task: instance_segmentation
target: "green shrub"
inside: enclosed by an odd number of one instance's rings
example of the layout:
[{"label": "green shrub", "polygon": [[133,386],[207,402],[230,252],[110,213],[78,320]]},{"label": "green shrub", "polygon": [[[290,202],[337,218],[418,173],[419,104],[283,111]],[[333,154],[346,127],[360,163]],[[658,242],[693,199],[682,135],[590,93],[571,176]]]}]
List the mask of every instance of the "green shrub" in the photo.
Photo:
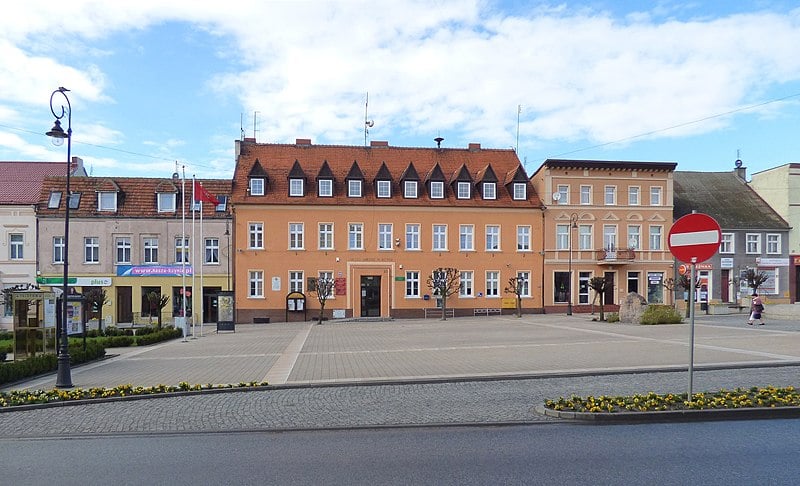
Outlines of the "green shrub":
[{"label": "green shrub", "polygon": [[607,319],[607,322],[611,323],[618,322],[620,321],[619,314],[617,313],[610,313],[606,315]]},{"label": "green shrub", "polygon": [[139,336],[138,334],[136,337],[136,342],[138,346],[144,346],[176,338],[182,336],[182,330],[171,328],[164,328],[164,329]]},{"label": "green shrub", "polygon": [[682,322],[682,316],[672,306],[660,304],[652,304],[647,306],[641,318],[640,323],[644,325],[663,324],[673,324]]},{"label": "green shrub", "polygon": [[122,335],[113,335],[107,337],[103,339],[103,343],[104,347],[129,347],[135,344],[134,338],[132,336]]}]

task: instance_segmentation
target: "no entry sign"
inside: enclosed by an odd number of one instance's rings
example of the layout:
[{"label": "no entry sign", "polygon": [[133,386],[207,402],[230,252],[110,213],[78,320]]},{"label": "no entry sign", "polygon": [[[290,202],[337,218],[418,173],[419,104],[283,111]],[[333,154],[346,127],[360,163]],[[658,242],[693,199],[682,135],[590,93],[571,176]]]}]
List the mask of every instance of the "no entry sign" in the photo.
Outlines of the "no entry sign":
[{"label": "no entry sign", "polygon": [[710,216],[702,213],[692,213],[679,218],[673,225],[668,234],[668,245],[673,256],[680,261],[687,263],[698,263],[706,261],[718,251],[721,238],[721,230],[717,221]]}]

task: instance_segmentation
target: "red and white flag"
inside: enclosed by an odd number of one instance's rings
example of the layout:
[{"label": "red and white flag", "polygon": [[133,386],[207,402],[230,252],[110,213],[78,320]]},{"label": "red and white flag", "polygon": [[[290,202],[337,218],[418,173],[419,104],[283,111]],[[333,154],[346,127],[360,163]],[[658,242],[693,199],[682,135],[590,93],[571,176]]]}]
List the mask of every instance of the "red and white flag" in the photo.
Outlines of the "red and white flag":
[{"label": "red and white flag", "polygon": [[195,202],[207,202],[216,205],[220,204],[219,200],[205,189],[199,181],[194,180],[194,185],[193,189]]}]

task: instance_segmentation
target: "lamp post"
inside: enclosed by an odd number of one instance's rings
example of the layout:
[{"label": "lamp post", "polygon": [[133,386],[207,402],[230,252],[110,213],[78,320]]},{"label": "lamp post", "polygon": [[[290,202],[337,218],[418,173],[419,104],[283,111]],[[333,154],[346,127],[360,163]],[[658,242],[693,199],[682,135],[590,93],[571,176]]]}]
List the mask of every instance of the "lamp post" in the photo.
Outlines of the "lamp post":
[{"label": "lamp post", "polygon": [[227,238],[227,290],[231,292],[231,246],[230,241],[231,237],[230,226],[230,220],[226,219],[225,233],[224,234]]},{"label": "lamp post", "polygon": [[572,315],[572,296],[571,292],[572,288],[572,235],[573,229],[577,228],[577,223],[578,217],[577,213],[571,213],[570,219],[569,234],[568,232],[569,239],[568,276],[567,299],[567,315]]},{"label": "lamp post", "polygon": [[[54,145],[61,146],[66,138],[67,142],[66,184],[65,193],[65,210],[64,229],[62,305],[60,335],[57,362],[57,377],[55,387],[60,388],[69,388],[73,386],[71,378],[70,359],[68,348],[67,315],[69,290],[68,286],[69,238],[69,221],[71,197],[70,190],[71,158],[71,105],[66,93],[69,89],[60,87],[51,94],[50,101],[51,112],[55,118],[54,126],[45,134],[51,137]],[[54,102],[54,98],[58,92],[66,102],[66,107],[60,104],[60,112],[57,112]],[[66,133],[61,126],[61,121],[66,115],[68,124]]]}]

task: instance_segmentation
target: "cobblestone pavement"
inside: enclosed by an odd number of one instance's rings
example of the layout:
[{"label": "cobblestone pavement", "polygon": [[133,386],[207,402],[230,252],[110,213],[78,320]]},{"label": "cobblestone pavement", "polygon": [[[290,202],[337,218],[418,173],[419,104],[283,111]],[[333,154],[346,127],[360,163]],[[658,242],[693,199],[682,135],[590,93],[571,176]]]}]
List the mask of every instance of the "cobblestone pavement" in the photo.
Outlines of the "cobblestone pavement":
[{"label": "cobblestone pavement", "polygon": [[[276,389],[203,394],[75,405],[0,413],[0,438],[92,435],[99,434],[326,428],[340,427],[555,421],[532,411],[546,399],[569,395],[685,392],[688,386],[688,326],[635,326],[593,322],[586,316],[526,316],[521,319],[511,317],[451,319],[447,321],[410,321],[335,323],[314,326],[305,323],[262,326],[237,326],[237,333],[209,334],[186,343],[176,341],[143,349],[120,350],[117,357],[73,370],[73,382],[79,387],[188,382],[193,383],[226,383],[270,379]],[[747,327],[740,316],[706,316],[696,318],[694,391],[766,385],[800,385],[800,325],[793,320],[777,321],[762,327]],[[51,388],[53,376],[13,386],[17,388]]]}]

